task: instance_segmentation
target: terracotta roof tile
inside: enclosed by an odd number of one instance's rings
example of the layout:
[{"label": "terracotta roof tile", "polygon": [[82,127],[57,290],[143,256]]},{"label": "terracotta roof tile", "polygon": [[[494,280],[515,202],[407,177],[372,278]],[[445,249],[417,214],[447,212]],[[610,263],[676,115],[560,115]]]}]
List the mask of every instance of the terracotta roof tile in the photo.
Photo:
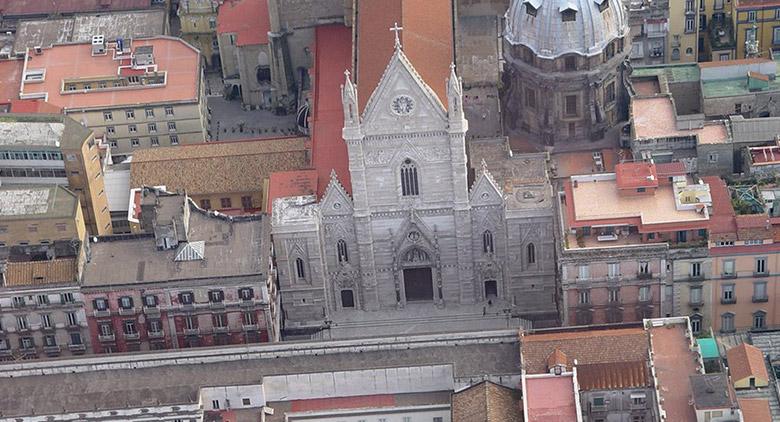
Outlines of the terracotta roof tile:
[{"label": "terracotta roof tile", "polygon": [[749,377],[753,377],[764,380],[769,380],[768,375],[762,351],[754,346],[744,343],[740,345],[732,348],[727,351],[727,358],[729,366],[729,371],[733,382],[737,382]]},{"label": "terracotta roof tile", "polygon": [[24,61],[22,60],[0,60],[0,74],[4,76],[0,81],[0,101],[17,99],[19,95],[19,91],[21,83]]},{"label": "terracotta roof tile", "polygon": [[334,397],[318,399],[294,400],[290,401],[290,410],[293,412],[318,411],[332,409],[376,408],[395,406],[396,402],[394,394],[379,394],[374,395],[343,397]]},{"label": "terracotta roof tile", "polygon": [[618,189],[630,189],[654,187],[658,187],[658,177],[655,164],[646,162],[635,162],[631,163],[623,163],[615,165],[616,183]]},{"label": "terracotta roof tile", "polygon": [[452,422],[522,422],[522,405],[519,392],[488,381],[484,381],[452,394]]},{"label": "terracotta roof tile", "polygon": [[686,175],[686,169],[684,163],[677,161],[673,162],[665,163],[659,163],[655,164],[658,177],[661,178],[669,177],[679,175]]},{"label": "terracotta roof tile", "polygon": [[625,362],[605,363],[577,365],[577,371],[579,384],[581,390],[610,390],[646,387],[653,385],[651,379],[646,361],[637,361],[633,362]]},{"label": "terracotta roof tile", "polygon": [[132,10],[139,10],[151,8],[149,0],[111,0],[107,2],[103,0],[0,0],[0,11],[3,15],[10,16],[36,15],[43,14],[57,14],[81,12]]},{"label": "terracotta roof tile", "polygon": [[77,266],[75,258],[64,258],[45,261],[15,262],[8,262],[4,287],[34,286],[37,285],[67,283],[72,283],[76,281],[77,275]]},{"label": "terracotta roof tile", "polygon": [[755,422],[771,422],[772,420],[768,399],[750,399],[742,398],[737,400],[741,409],[744,421]]},{"label": "terracotta roof tile", "polygon": [[318,175],[316,170],[300,170],[277,172],[271,174],[269,180],[268,200],[267,205],[266,212],[271,215],[273,201],[278,198],[295,196],[312,195],[317,192],[317,185]]},{"label": "terracotta roof tile", "polygon": [[717,241],[719,240],[730,241],[736,240],[737,228],[735,218],[735,212],[731,201],[731,197],[726,184],[723,180],[716,176],[708,176],[701,179],[710,186],[710,193],[712,200],[712,212],[710,216],[710,225],[709,229],[712,240]]},{"label": "terracotta roof tile", "polygon": [[647,358],[649,346],[646,334],[642,328],[618,328],[614,329],[546,333],[525,335],[522,339],[521,353],[523,366],[529,374],[546,373],[547,358],[556,348],[566,355],[570,362],[577,360],[579,365],[587,365],[591,364],[642,361]]},{"label": "terracotta roof tile", "polygon": [[551,368],[558,366],[562,366],[569,369],[569,362],[567,357],[565,353],[563,353],[559,348],[555,348],[552,353],[548,356],[547,361],[547,368],[548,372]]},{"label": "terracotta roof tile", "polygon": [[267,0],[228,0],[219,7],[217,20],[218,24],[217,29],[217,33],[221,34],[226,33],[234,33],[237,35],[236,40],[236,45],[241,46],[261,44],[269,44],[268,33],[271,29]]},{"label": "terracotta roof tile", "polygon": [[131,165],[130,188],[165,185],[169,192],[182,189],[191,195],[261,191],[263,179],[278,171],[296,170],[307,166],[306,138],[286,138],[215,142],[199,144],[143,149],[135,151]]}]

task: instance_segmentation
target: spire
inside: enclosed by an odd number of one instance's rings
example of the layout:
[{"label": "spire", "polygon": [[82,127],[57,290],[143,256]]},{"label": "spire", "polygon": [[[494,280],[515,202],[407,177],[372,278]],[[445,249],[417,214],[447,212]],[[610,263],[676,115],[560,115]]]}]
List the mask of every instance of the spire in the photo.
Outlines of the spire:
[{"label": "spire", "polygon": [[357,90],[354,84],[352,83],[349,70],[345,70],[344,74],[345,76],[345,83],[341,86],[344,117],[344,127],[356,127],[359,123],[357,96]]},{"label": "spire", "polygon": [[399,34],[403,29],[403,27],[399,27],[397,22],[395,22],[393,27],[390,28],[390,32],[391,31],[395,32],[395,48],[396,50],[400,50],[403,48],[402,47]]},{"label": "spire", "polygon": [[451,63],[450,68],[450,74],[447,80],[448,119],[449,118],[451,132],[452,131],[461,132],[465,133],[468,129],[468,125],[464,115],[462,97],[463,95],[461,79],[456,74],[456,67],[454,63]]},{"label": "spire", "polygon": [[456,72],[456,67],[454,63],[450,63],[450,69],[451,71],[448,80],[448,89],[461,95],[462,91],[461,81]]}]

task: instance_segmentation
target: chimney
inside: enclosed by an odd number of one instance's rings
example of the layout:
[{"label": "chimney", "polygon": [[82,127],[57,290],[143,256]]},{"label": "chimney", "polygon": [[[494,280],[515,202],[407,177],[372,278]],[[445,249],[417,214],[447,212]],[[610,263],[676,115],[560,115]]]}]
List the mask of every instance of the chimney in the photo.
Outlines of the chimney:
[{"label": "chimney", "polygon": [[92,55],[102,55],[106,53],[105,39],[104,35],[93,35],[91,44],[92,48]]}]

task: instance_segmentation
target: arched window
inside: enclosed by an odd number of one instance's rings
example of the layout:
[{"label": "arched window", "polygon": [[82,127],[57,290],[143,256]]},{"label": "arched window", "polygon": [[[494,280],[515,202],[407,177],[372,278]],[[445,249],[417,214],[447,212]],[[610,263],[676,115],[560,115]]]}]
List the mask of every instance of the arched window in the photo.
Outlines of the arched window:
[{"label": "arched window", "polygon": [[527,263],[530,264],[534,264],[536,260],[535,257],[535,246],[532,242],[527,245]]},{"label": "arched window", "polygon": [[337,242],[337,247],[338,261],[341,263],[345,263],[349,261],[346,241],[342,239]]},{"label": "arched window", "polygon": [[296,258],[295,262],[296,272],[296,276],[301,279],[305,278],[305,272],[304,263],[303,259],[299,258]]},{"label": "arched window", "polygon": [[483,252],[486,253],[493,253],[494,251],[493,235],[491,231],[487,230],[483,232]]},{"label": "arched window", "polygon": [[418,175],[416,166],[412,160],[407,158],[403,163],[400,169],[402,196],[415,196],[419,194],[418,179]]}]

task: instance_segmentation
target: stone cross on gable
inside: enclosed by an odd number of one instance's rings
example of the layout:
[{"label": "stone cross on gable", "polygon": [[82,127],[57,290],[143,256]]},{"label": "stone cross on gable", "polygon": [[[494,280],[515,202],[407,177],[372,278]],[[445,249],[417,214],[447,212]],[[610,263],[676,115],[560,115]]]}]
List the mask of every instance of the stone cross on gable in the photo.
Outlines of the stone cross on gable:
[{"label": "stone cross on gable", "polygon": [[390,32],[391,31],[395,32],[395,48],[397,49],[401,48],[401,44],[399,34],[403,29],[403,27],[399,27],[397,22],[395,22],[393,27],[390,28]]}]

